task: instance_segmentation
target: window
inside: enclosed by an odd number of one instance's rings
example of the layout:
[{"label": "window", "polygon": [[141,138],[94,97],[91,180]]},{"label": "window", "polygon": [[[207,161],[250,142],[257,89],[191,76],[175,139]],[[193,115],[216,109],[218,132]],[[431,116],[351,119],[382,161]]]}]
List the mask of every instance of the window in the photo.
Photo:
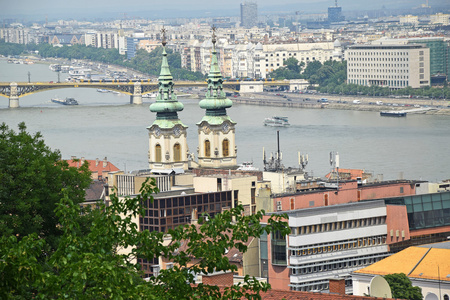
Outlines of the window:
[{"label": "window", "polygon": [[155,160],[156,162],[160,162],[162,161],[161,148],[161,147],[158,143],[155,147]]},{"label": "window", "polygon": [[210,142],[209,140],[205,140],[204,145],[205,157],[210,157],[211,155]]},{"label": "window", "polygon": [[223,155],[224,157],[228,157],[229,155],[229,141],[226,139],[224,139],[222,143],[222,149]]},{"label": "window", "polygon": [[177,162],[181,161],[181,147],[179,143],[176,143],[173,148],[174,152],[174,161]]}]

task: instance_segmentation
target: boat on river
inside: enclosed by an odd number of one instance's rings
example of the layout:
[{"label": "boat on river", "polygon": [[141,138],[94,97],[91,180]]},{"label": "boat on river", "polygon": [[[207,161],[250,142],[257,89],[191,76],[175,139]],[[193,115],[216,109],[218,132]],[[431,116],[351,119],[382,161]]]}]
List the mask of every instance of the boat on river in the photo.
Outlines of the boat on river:
[{"label": "boat on river", "polygon": [[61,71],[61,65],[59,64],[51,64],[49,67],[50,70],[56,72],[57,72]]},{"label": "boat on river", "polygon": [[280,127],[285,127],[290,126],[289,122],[288,121],[288,117],[274,116],[273,117],[267,118],[264,120],[264,124],[265,126]]},{"label": "boat on river", "polygon": [[52,98],[51,101],[58,104],[67,105],[78,105],[78,102],[73,98],[68,98],[62,99],[56,98]]},{"label": "boat on river", "polygon": [[380,114],[380,116],[395,117],[406,117],[407,113],[404,111],[381,111]]}]

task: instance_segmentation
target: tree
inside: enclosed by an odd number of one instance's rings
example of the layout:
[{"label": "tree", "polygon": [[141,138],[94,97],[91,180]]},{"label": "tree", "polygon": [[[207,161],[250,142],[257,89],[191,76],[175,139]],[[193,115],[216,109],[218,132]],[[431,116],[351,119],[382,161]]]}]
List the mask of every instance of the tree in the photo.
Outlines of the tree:
[{"label": "tree", "polygon": [[394,274],[385,275],[384,277],[388,283],[391,289],[393,298],[405,299],[416,300],[422,300],[423,298],[422,292],[420,287],[413,287],[411,282],[409,278],[403,273],[398,273]]},{"label": "tree", "polygon": [[[56,211],[63,233],[56,251],[50,254],[44,265],[39,263],[38,256],[42,254],[45,242],[34,234],[19,241],[14,236],[4,237],[0,240],[0,297],[8,300],[10,295],[18,298],[33,295],[38,299],[94,299],[103,298],[126,299],[239,299],[243,297],[250,299],[257,299],[260,291],[266,291],[270,286],[247,276],[243,284],[220,290],[217,286],[211,286],[202,284],[194,285],[194,274],[209,273],[215,271],[236,271],[236,266],[232,265],[224,255],[226,250],[234,247],[245,253],[247,249],[246,242],[249,237],[258,237],[264,232],[268,233],[278,230],[284,235],[289,232],[286,222],[282,222],[283,215],[274,216],[269,219],[266,226],[259,224],[264,214],[262,211],[250,216],[243,216],[244,209],[241,205],[209,218],[199,218],[200,226],[190,225],[180,226],[168,232],[172,240],[169,245],[165,245],[165,235],[161,232],[140,231],[132,219],[144,214],[144,209],[147,201],[153,201],[152,194],[157,191],[155,179],[143,185],[140,195],[134,198],[127,197],[120,199],[113,193],[109,206],[99,202],[100,209],[84,211],[71,200],[67,189],[64,193],[64,197],[57,206]],[[137,257],[149,260],[162,255],[176,263],[172,269],[162,270],[159,276],[150,278],[148,282],[141,278],[140,264],[134,262]],[[87,233],[80,225],[80,212],[89,217],[90,221]],[[174,254],[183,242],[187,242],[189,246],[187,250]],[[200,258],[200,263],[187,267],[192,257]],[[120,253],[118,249],[133,249],[128,253]]]},{"label": "tree", "polygon": [[301,77],[300,73],[304,65],[304,62],[299,63],[297,59],[293,57],[289,58],[283,62],[283,67],[281,67],[273,71],[269,74],[271,78],[274,78],[278,80],[289,79],[297,79],[301,78]]},{"label": "tree", "polygon": [[0,126],[0,234],[4,236],[14,236],[20,239],[32,233],[36,233],[40,238],[45,240],[53,249],[57,243],[57,239],[63,232],[57,227],[58,219],[53,212],[63,195],[62,190],[64,189],[70,192],[72,200],[77,204],[83,201],[85,196],[85,190],[91,182],[90,174],[87,163],[78,169],[68,166],[67,162],[63,161],[59,151],[52,151],[44,142],[39,132],[33,135],[28,134],[24,123],[19,123],[19,132],[16,133],[3,122]]}]

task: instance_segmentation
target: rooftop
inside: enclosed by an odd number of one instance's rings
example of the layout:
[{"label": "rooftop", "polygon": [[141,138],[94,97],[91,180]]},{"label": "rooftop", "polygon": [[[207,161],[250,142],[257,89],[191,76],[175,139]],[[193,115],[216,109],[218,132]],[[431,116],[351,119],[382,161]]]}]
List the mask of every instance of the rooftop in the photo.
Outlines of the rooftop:
[{"label": "rooftop", "polygon": [[398,273],[403,273],[411,278],[420,279],[437,280],[450,282],[450,260],[447,258],[450,257],[450,242],[431,244],[408,248],[369,266],[354,272],[356,273],[363,274],[384,275]]}]

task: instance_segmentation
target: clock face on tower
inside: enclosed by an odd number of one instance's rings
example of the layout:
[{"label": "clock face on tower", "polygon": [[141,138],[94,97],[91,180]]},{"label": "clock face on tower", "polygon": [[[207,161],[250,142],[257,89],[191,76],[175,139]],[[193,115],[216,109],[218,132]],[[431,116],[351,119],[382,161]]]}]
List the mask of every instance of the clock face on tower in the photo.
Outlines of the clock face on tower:
[{"label": "clock face on tower", "polygon": [[154,130],[154,133],[156,137],[159,137],[161,134],[161,129],[158,127],[157,126]]},{"label": "clock face on tower", "polygon": [[179,126],[175,126],[173,129],[173,134],[177,137],[181,135],[181,128]]},{"label": "clock face on tower", "polygon": [[224,122],[222,125],[222,130],[224,133],[228,132],[229,128],[229,126],[228,122]]}]

